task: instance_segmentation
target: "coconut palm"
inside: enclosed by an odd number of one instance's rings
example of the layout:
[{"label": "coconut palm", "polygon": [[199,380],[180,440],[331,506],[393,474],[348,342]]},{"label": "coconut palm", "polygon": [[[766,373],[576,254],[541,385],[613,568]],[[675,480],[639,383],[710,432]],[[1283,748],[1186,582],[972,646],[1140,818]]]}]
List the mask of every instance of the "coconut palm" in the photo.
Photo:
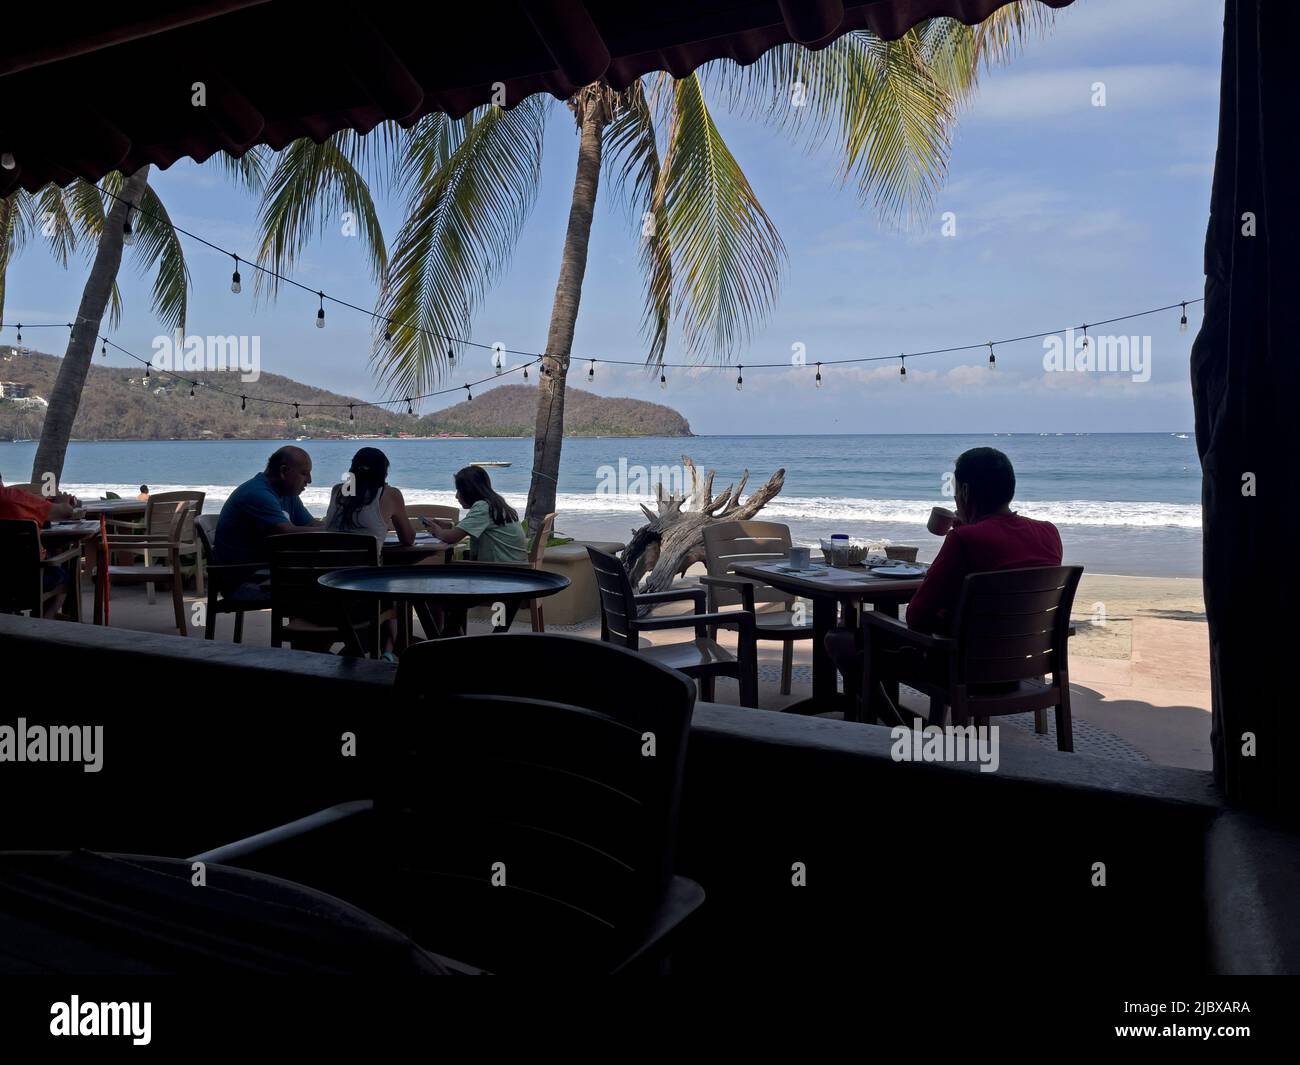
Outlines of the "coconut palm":
[{"label": "coconut palm", "polygon": [[[563,434],[565,389],[601,175],[608,177],[639,233],[647,368],[662,364],[674,327],[681,350],[700,360],[731,361],[774,305],[786,257],[781,238],[719,130],[708,100],[712,95],[729,110],[768,122],[810,147],[833,143],[841,159],[840,179],[889,218],[908,219],[923,210],[944,177],[953,125],[976,85],[980,67],[1009,58],[1030,33],[1046,26],[1052,15],[1035,3],[1005,6],[976,28],[946,18],[924,22],[894,42],[851,31],[817,53],[793,44],[773,49],[748,68],[723,61],[683,78],[652,74],[619,91],[600,81],[582,88],[567,103],[579,133],[575,180],[541,370],[527,518],[532,524],[553,510]],[[380,286],[373,362],[393,398],[431,392],[459,362],[465,347],[445,338],[468,336],[474,309],[505,269],[536,197],[550,100],[536,95],[504,109],[489,105],[456,120],[433,113],[404,131],[389,123],[365,139],[346,131],[319,145],[297,141],[273,159],[262,202],[262,262],[281,273],[342,209],[351,213]],[[390,252],[383,236],[371,188],[403,197],[404,219]]]},{"label": "coconut palm", "polygon": [[154,273],[152,307],[161,324],[169,330],[185,328],[190,277],[180,239],[172,226],[164,203],[148,183],[148,165],[128,177],[116,172],[106,175],[98,185],[78,179],[61,192],[75,230],[95,246],[91,267],[47,409],[33,465],[32,481],[41,481],[50,473],[56,483],[61,477],[68,444],[79,407],[81,394],[106,312],[115,327],[122,308],[116,279],[123,255],[129,210],[135,257],[142,273]]}]

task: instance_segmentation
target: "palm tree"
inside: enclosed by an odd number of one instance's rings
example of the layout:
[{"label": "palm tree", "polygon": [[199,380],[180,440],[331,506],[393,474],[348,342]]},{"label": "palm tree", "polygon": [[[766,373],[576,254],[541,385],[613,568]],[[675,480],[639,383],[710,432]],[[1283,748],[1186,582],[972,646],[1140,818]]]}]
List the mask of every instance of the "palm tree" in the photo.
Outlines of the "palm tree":
[{"label": "palm tree", "polygon": [[[707,87],[731,109],[764,120],[812,147],[832,141],[841,158],[840,181],[854,183],[860,202],[872,201],[888,217],[915,217],[929,203],[945,172],[952,126],[975,88],[980,67],[1007,60],[1031,33],[1046,27],[1052,14],[1033,2],[1008,5],[974,28],[946,18],[923,22],[897,41],[884,41],[867,31],[849,33],[817,53],[793,44],[772,49],[750,67],[720,64],[680,79],[651,74],[619,92],[601,81],[584,87],[568,101],[579,135],[575,181],[539,383],[533,469],[526,515],[532,525],[553,510],[563,436],[565,388],[601,177],[605,171],[642,234],[639,262],[644,279],[646,362],[651,371],[663,363],[673,326],[690,357],[731,362],[775,303],[786,255],[780,237],[718,129],[705,96]],[[429,392],[447,376],[464,350],[449,338],[469,335],[473,310],[507,265],[537,192],[549,100],[536,95],[506,110],[483,106],[458,121],[433,113],[404,131],[389,123],[365,139],[346,131],[319,145],[297,141],[275,157],[263,195],[261,262],[283,273],[341,205],[353,213],[380,288],[373,362],[393,398]],[[403,222],[390,255],[370,189],[393,190],[405,199]]]},{"label": "palm tree", "polygon": [[62,193],[81,233],[96,244],[93,261],[54,386],[51,392],[32,469],[32,480],[39,483],[50,473],[55,483],[60,480],[85,381],[106,311],[115,326],[122,306],[116,279],[123,255],[129,211],[136,256],[143,273],[156,269],[152,298],[153,309],[166,329],[185,329],[189,283],[189,274],[179,236],[171,225],[165,205],[148,183],[148,164],[128,177],[113,171],[98,186],[78,179]]}]

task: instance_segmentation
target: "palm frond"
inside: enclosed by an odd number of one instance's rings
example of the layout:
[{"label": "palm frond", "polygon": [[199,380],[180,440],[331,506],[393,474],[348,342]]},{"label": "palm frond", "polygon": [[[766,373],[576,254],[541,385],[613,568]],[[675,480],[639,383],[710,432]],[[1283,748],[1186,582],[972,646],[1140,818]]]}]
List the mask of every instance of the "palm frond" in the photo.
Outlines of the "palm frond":
[{"label": "palm frond", "polygon": [[272,166],[272,154],[265,146],[257,145],[249,149],[238,159],[223,151],[218,151],[207,160],[208,164],[222,171],[225,176],[244,191],[254,193],[260,191]]},{"label": "palm frond", "polygon": [[146,184],[132,222],[136,237],[135,250],[142,272],[156,271],[152,293],[153,310],[168,330],[185,329],[190,278],[181,242],[170,221],[165,205],[152,187]]},{"label": "palm frond", "polygon": [[[293,265],[307,245],[323,233],[326,227],[339,223],[344,212],[351,212],[357,225],[357,234],[374,276],[381,280],[387,270],[388,256],[379,216],[368,183],[358,169],[352,153],[360,139],[354,135],[337,134],[318,145],[307,139],[297,139],[276,155],[274,165],[264,184],[259,223],[263,234],[258,263],[280,275]],[[278,292],[279,278],[257,271],[257,291],[267,288],[273,296]]]},{"label": "palm frond", "polygon": [[45,238],[57,260],[66,268],[70,254],[75,252],[77,243],[77,228],[70,214],[64,190],[50,183],[42,188],[35,194],[35,211],[40,234]]},{"label": "palm frond", "polygon": [[467,335],[472,311],[511,259],[521,229],[535,201],[540,176],[547,101],[533,96],[508,110],[484,107],[457,121],[433,114],[410,130],[400,177],[408,195],[404,224],[395,241],[388,282],[380,293],[378,313],[391,322],[392,342],[378,340],[372,361],[394,396],[423,394],[431,390],[446,368],[447,338]]},{"label": "palm frond", "polygon": [[677,288],[676,319],[688,351],[726,359],[747,339],[754,325],[769,313],[778,289],[785,256],[784,245],[739,165],[722,138],[708,110],[699,80],[692,74],[675,82],[672,119],[656,197],[662,197],[664,224],[658,235],[667,241]]},{"label": "palm frond", "polygon": [[642,326],[649,343],[647,365],[659,365],[663,360],[671,321],[673,276],[671,246],[665,199],[666,185],[661,179],[662,170],[656,131],[656,104],[668,76],[664,74],[656,75],[648,96],[641,81],[635,82],[621,97],[621,105],[605,136],[604,165],[612,170],[614,191],[633,218],[640,251],[639,260],[645,283],[645,306]]}]

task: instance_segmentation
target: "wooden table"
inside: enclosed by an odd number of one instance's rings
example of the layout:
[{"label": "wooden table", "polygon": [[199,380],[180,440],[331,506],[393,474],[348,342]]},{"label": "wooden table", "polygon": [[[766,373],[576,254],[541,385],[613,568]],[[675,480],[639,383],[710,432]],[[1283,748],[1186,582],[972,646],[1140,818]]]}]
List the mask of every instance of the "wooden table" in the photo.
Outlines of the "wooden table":
[{"label": "wooden table", "polygon": [[443,561],[455,551],[457,545],[445,543],[429,533],[417,532],[415,542],[411,545],[402,545],[398,540],[395,533],[390,533],[382,546],[382,560],[384,565],[412,565],[424,563]]},{"label": "wooden table", "polygon": [[[102,574],[104,567],[100,565],[101,524],[97,519],[54,523],[40,531],[41,542],[55,553],[75,545],[81,548],[88,567],[91,571]],[[71,586],[68,593],[69,615],[75,621],[84,621],[81,598],[81,565],[72,567]],[[101,580],[97,577],[94,582],[95,592],[93,616],[94,624],[103,624],[103,604]]]},{"label": "wooden table", "polygon": [[836,625],[840,606],[846,627],[856,627],[857,609],[867,603],[883,613],[897,618],[899,605],[911,598],[919,588],[923,578],[903,579],[877,576],[863,567],[833,568],[816,562],[806,571],[788,572],[788,562],[739,564],[734,567],[734,575],[765,583],[783,592],[812,600],[814,637],[812,642],[813,696],[784,708],[787,713],[821,713],[840,708],[848,719],[856,719],[858,677],[846,677],[843,696],[837,690],[836,667],[825,647],[825,638]]},{"label": "wooden table", "polygon": [[125,521],[143,517],[146,511],[147,501],[129,499],[120,499],[116,500],[79,500],[79,505],[88,518],[97,518],[102,515],[112,520],[120,520]]}]

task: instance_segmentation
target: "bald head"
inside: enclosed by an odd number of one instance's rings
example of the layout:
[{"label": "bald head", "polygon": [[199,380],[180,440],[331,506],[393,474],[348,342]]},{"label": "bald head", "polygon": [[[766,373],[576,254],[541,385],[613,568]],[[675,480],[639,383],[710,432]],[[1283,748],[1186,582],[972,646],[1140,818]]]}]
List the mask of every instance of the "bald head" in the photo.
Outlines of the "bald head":
[{"label": "bald head", "polygon": [[311,482],[312,461],[308,453],[299,447],[287,445],[274,452],[268,461],[265,473],[268,480],[279,494],[298,496]]}]

